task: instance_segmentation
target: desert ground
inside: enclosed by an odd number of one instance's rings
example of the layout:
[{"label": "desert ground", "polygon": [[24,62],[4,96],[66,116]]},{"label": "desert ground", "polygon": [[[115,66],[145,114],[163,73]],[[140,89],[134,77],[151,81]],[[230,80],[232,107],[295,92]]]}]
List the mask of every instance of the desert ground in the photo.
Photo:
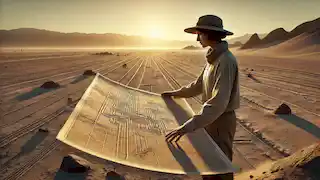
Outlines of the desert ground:
[{"label": "desert ground", "polygon": [[[56,140],[56,135],[72,111],[72,107],[76,104],[92,80],[94,76],[83,76],[84,70],[91,70],[128,86],[158,93],[168,90],[176,89],[193,81],[201,71],[205,64],[205,51],[161,50],[108,50],[113,55],[94,55],[98,50],[61,50],[5,51],[0,54],[0,92],[1,96],[0,115],[0,165],[0,179],[12,180],[17,179],[33,180],[40,179],[63,179],[56,173],[59,169],[63,157],[72,152],[102,167],[101,171],[86,179],[104,179],[107,172],[113,170],[129,179],[200,179],[200,177],[167,174],[142,170],[129,167],[99,159],[79,151]],[[258,54],[231,49],[237,58],[239,66],[241,97],[241,107],[236,111],[238,119],[237,128],[234,144],[234,165],[241,168],[241,172],[255,169],[262,163],[279,159],[288,156],[304,147],[319,142],[320,134],[319,130],[320,126],[320,62],[318,53],[299,55],[293,57],[283,56]],[[275,115],[274,112],[283,102],[292,109],[292,115]],[[187,100],[196,113],[201,107],[199,96]],[[40,88],[46,81],[53,81],[59,84],[60,88],[50,89]],[[48,132],[43,132],[38,130],[47,128]]]}]

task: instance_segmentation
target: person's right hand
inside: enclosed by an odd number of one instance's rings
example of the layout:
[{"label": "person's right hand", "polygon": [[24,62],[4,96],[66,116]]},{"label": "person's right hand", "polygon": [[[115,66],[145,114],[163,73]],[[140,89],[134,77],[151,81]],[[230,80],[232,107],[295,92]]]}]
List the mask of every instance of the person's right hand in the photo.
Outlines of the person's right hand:
[{"label": "person's right hand", "polygon": [[162,93],[161,94],[162,97],[167,97],[174,96],[174,93],[169,91],[166,91]]}]

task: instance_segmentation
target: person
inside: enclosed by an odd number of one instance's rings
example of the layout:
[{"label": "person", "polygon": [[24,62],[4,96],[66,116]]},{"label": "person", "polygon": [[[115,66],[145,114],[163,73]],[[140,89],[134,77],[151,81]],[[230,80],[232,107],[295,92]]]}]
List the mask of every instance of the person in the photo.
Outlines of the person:
[{"label": "person", "polygon": [[[196,80],[186,86],[182,87],[178,90],[166,91],[160,94],[164,97],[170,97],[172,96],[184,98],[190,98],[202,94],[202,100],[203,104],[200,112],[191,118],[179,127],[166,135],[166,141],[177,141],[184,135],[203,127],[231,161],[233,153],[232,148],[233,141],[236,129],[236,119],[235,110],[240,106],[239,95],[239,89],[238,66],[236,59],[230,51],[229,51],[227,42],[222,39],[229,35],[233,35],[233,33],[224,29],[222,20],[220,17],[213,15],[204,15],[199,18],[196,26],[183,30],[188,33],[197,34],[197,41],[200,41],[202,47],[210,47],[207,52],[206,57],[207,62],[201,73]],[[203,180],[216,179],[233,179],[233,173],[223,174],[202,176]]]}]

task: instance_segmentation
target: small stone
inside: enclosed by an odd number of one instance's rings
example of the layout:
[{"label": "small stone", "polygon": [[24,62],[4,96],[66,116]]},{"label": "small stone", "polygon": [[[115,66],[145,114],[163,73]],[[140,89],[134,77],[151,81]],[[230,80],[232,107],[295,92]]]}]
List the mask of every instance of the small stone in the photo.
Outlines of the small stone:
[{"label": "small stone", "polygon": [[73,154],[69,154],[69,155],[64,157],[60,167],[60,171],[61,170],[65,172],[72,173],[84,173],[89,171],[90,169],[90,163],[86,160],[80,157]]},{"label": "small stone", "polygon": [[67,100],[68,101],[68,105],[71,105],[73,101],[72,102],[72,98],[69,97]]},{"label": "small stone", "polygon": [[252,175],[251,175],[249,176],[251,180],[254,176]]},{"label": "small stone", "polygon": [[247,127],[251,126],[251,123],[245,123],[245,127],[246,125]]},{"label": "small stone", "polygon": [[266,171],[265,171],[261,174],[266,174]]},{"label": "small stone", "polygon": [[265,152],[264,154],[269,157],[271,156],[271,153],[269,152]]},{"label": "small stone", "polygon": [[111,172],[108,172],[106,176],[106,180],[125,180],[125,178],[119,174],[113,171],[109,171]]},{"label": "small stone", "polygon": [[260,131],[257,129],[252,132],[256,133],[259,133]]},{"label": "small stone", "polygon": [[47,89],[51,89],[60,88],[60,85],[57,83],[53,81],[48,81],[46,82],[40,86],[40,88]]},{"label": "small stone", "polygon": [[94,71],[90,70],[85,70],[83,74],[83,76],[95,76],[96,74]]},{"label": "small stone", "polygon": [[46,128],[41,128],[37,131],[47,133],[50,131]]},{"label": "small stone", "polygon": [[275,111],[274,114],[288,114],[286,115],[291,114],[291,108],[286,104],[285,103],[281,104]]},{"label": "small stone", "polygon": [[271,173],[274,173],[279,171],[279,169],[277,168],[273,170],[272,169]]}]

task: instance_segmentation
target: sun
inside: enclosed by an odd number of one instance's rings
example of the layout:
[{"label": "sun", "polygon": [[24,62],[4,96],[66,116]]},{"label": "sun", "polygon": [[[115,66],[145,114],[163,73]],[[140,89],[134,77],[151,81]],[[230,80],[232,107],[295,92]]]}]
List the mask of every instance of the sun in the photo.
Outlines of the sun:
[{"label": "sun", "polygon": [[149,36],[153,38],[162,38],[164,34],[163,35],[163,31],[159,28],[157,27],[153,27],[151,28],[150,28],[149,32]]}]

